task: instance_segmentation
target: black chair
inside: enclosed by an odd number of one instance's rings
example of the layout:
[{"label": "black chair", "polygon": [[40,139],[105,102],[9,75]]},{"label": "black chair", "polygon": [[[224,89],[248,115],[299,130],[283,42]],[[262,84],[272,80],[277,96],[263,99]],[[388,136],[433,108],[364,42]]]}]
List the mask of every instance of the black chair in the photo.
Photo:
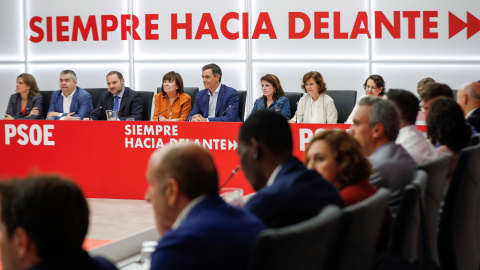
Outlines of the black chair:
[{"label": "black chair", "polygon": [[285,98],[286,96],[289,100],[291,111],[291,117],[294,117],[295,114],[297,109],[297,104],[304,93],[302,92],[285,92]]},{"label": "black chair", "polygon": [[329,96],[334,100],[335,108],[337,109],[338,115],[337,123],[345,123],[352,111],[356,103],[357,91],[353,90],[329,90],[325,93]]},{"label": "black chair", "polygon": [[480,134],[473,134],[470,139],[469,142],[468,146],[474,146],[479,144],[480,142]]},{"label": "black chair", "polygon": [[335,231],[340,220],[341,216],[341,210],[336,206],[331,205],[326,207],[315,217],[300,223],[279,229],[268,229],[260,233],[254,246],[249,266],[250,270],[294,270],[298,269],[307,270],[329,269],[324,265],[329,247],[334,240]]},{"label": "black chair", "polygon": [[241,121],[243,122],[244,120],[246,100],[247,96],[247,91],[241,90],[237,90],[238,94],[239,102],[238,111],[238,115]]},{"label": "black chair", "polygon": [[142,96],[143,106],[142,120],[150,120],[152,115],[152,108],[154,92],[146,91],[136,91]]},{"label": "black chair", "polygon": [[479,164],[480,156],[480,145],[464,148],[460,153],[444,203],[441,215],[438,238],[439,254],[441,265],[443,269],[463,270],[466,269],[478,269],[480,264],[480,252],[479,248],[480,242],[480,168]]},{"label": "black chair", "polygon": [[375,194],[362,201],[344,208],[340,225],[336,234],[335,246],[330,251],[328,265],[330,265],[329,269],[348,270],[352,269],[361,270],[369,270],[372,268],[376,245],[380,230],[387,206],[387,202],[389,197],[390,191],[385,188],[380,188]]},{"label": "black chair", "polygon": [[[194,104],[196,96],[198,93],[199,92],[199,88],[197,87],[184,87],[184,92],[190,96],[191,98],[191,108],[193,109]],[[157,93],[160,93],[161,91],[161,87],[157,87]]]},{"label": "black chair", "polygon": [[451,162],[452,154],[448,153],[444,153],[439,157],[433,160],[428,161],[418,166],[418,169],[427,172],[428,177],[424,203],[426,223],[426,227],[432,259],[436,264],[440,263],[438,256],[437,239],[441,205],[443,201],[445,190],[447,183],[447,177]]},{"label": "black chair", "polygon": [[88,92],[91,96],[92,98],[92,102],[93,108],[96,108],[100,100],[101,95],[106,91],[108,91],[108,88],[84,88],[84,90]]},{"label": "black chair", "polygon": [[39,92],[42,96],[43,100],[43,116],[46,118],[50,104],[51,97],[54,91],[45,90],[43,90]]}]

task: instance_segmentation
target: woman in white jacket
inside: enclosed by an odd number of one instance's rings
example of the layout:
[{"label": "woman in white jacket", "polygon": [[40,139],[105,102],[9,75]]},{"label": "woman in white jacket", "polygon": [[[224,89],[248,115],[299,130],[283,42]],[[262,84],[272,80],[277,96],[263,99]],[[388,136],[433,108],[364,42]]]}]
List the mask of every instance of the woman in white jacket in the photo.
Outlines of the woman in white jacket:
[{"label": "woman in white jacket", "polygon": [[302,87],[308,95],[303,95],[299,101],[297,106],[297,110],[294,116],[290,120],[291,123],[337,123],[338,114],[332,98],[325,93],[327,91],[325,83],[321,74],[316,71],[307,72],[303,77]]}]

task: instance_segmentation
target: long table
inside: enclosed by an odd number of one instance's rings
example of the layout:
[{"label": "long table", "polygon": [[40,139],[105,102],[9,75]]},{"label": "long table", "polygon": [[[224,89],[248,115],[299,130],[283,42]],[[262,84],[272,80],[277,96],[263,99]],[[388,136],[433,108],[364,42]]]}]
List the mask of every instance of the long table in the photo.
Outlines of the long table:
[{"label": "long table", "polygon": [[[74,181],[80,185],[86,196],[92,198],[143,199],[147,187],[145,172],[149,156],[157,148],[163,147],[167,144],[187,141],[199,144],[208,149],[212,155],[219,172],[219,184],[223,183],[235,168],[240,165],[239,158],[236,152],[238,145],[237,138],[241,123],[202,123],[180,122],[122,121],[64,121],[42,120],[0,120],[0,157],[0,178],[24,177],[30,174],[57,173]],[[339,124],[291,124],[294,147],[294,154],[302,160],[305,147],[314,133],[324,129],[347,129],[351,125]],[[242,187],[246,194],[253,192],[241,169],[225,187]]]}]

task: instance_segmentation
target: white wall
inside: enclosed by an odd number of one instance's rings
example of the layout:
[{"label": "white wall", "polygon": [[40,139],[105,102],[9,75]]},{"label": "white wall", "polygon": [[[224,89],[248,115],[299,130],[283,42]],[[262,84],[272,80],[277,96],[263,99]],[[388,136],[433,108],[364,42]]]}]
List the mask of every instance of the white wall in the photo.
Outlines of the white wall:
[{"label": "white wall", "polygon": [[[58,89],[59,72],[64,69],[74,69],[77,74],[79,87],[106,87],[105,76],[108,71],[119,70],[124,74],[127,85],[137,90],[155,91],[165,73],[173,69],[182,75],[185,86],[203,87],[201,79],[201,66],[211,62],[219,64],[223,71],[223,83],[238,89],[248,91],[247,113],[251,110],[254,100],[261,95],[259,79],[264,73],[273,73],[279,77],[285,91],[300,91],[301,78],[307,71],[316,70],[322,73],[329,90],[354,89],[363,94],[362,84],[368,75],[376,73],[383,75],[388,88],[402,88],[414,91],[419,80],[427,75],[456,89],[465,81],[480,80],[480,33],[473,33],[469,39],[465,28],[450,39],[449,32],[455,22],[448,18],[450,13],[467,22],[467,12],[480,19],[480,13],[476,1],[422,0],[385,1],[377,0],[354,0],[320,1],[300,0],[293,2],[285,0],[234,0],[230,1],[212,0],[199,1],[187,0],[170,1],[134,0],[75,1],[33,0],[8,0],[3,2],[0,17],[0,112],[5,112],[8,99],[15,88],[16,76],[23,72],[33,73],[41,89],[48,90]],[[85,42],[80,34],[77,41],[57,41],[56,24],[57,16],[68,16],[68,21],[61,24],[69,29],[62,33],[71,40],[74,16],[80,16],[84,25],[91,14],[95,16],[100,40],[102,36],[101,17],[107,15],[114,15],[118,20],[118,29],[107,34],[108,40],[94,41],[91,32]],[[289,39],[289,32],[294,25],[289,20],[289,12],[302,12],[311,20],[311,31],[302,39]],[[386,28],[382,27],[383,38],[376,38],[375,31],[376,11],[381,11],[390,22],[394,23],[394,12],[400,12],[400,38],[393,38]],[[139,20],[137,31],[142,40],[121,39],[121,14],[135,14]],[[260,15],[267,13],[272,24],[277,39],[264,34],[257,39],[251,38]],[[197,29],[204,13],[210,13],[219,39],[213,39],[207,34],[195,40]],[[189,13],[192,17],[192,39],[186,40],[186,30],[178,30],[178,39],[172,39],[171,20],[173,14],[177,14],[179,23],[184,23]],[[371,38],[364,34],[359,34],[357,38],[351,39],[352,30],[360,12],[368,15],[368,28]],[[240,20],[230,20],[226,26],[229,32],[239,31],[240,38],[231,40],[222,34],[221,22],[224,15],[231,12],[238,12]],[[152,21],[159,27],[151,33],[160,35],[158,40],[146,40],[146,14],[158,14],[158,20]],[[425,15],[432,11],[439,14],[429,20],[438,25],[430,30],[439,36],[432,39],[424,37]],[[35,15],[42,18],[42,23],[36,23],[45,33],[44,39],[39,43],[30,42],[30,36],[38,37],[38,31],[31,28],[30,21]],[[320,22],[329,25],[320,31],[329,35],[329,39],[316,39],[314,33]],[[241,13],[248,13],[249,39],[242,39],[244,21]],[[406,11],[418,11],[421,17],[415,19],[415,27],[405,17]],[[47,41],[47,17],[52,17],[52,42]],[[347,32],[348,39],[335,39],[335,32]],[[299,33],[304,27],[303,22],[297,18],[295,31]],[[325,12],[326,18],[315,21],[315,12]],[[409,26],[415,30],[415,38],[409,37]],[[339,20],[335,21],[335,12],[339,12]]]}]

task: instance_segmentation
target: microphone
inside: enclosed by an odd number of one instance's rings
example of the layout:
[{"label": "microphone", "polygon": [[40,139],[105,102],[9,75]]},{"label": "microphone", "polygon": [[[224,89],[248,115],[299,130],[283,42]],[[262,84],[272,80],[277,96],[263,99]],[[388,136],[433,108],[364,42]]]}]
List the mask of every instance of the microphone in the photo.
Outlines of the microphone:
[{"label": "microphone", "polygon": [[221,114],[220,118],[220,122],[222,122],[222,118],[225,113],[233,106],[231,105],[229,105],[225,111]]},{"label": "microphone", "polygon": [[91,117],[94,112],[102,109],[102,106],[100,106],[98,107],[91,112],[89,116],[90,120],[91,118]]},{"label": "microphone", "polygon": [[232,170],[232,172],[225,182],[220,186],[218,190],[220,191],[231,179],[238,171],[240,168],[240,166],[237,166],[236,168]]},{"label": "microphone", "polygon": [[297,110],[295,114],[295,123],[297,123],[298,114],[297,113],[298,109],[298,105],[299,101],[296,102]]},{"label": "microphone", "polygon": [[167,109],[159,113],[158,116],[157,121],[159,121],[159,118],[161,114],[171,109],[169,108],[167,108]]}]

